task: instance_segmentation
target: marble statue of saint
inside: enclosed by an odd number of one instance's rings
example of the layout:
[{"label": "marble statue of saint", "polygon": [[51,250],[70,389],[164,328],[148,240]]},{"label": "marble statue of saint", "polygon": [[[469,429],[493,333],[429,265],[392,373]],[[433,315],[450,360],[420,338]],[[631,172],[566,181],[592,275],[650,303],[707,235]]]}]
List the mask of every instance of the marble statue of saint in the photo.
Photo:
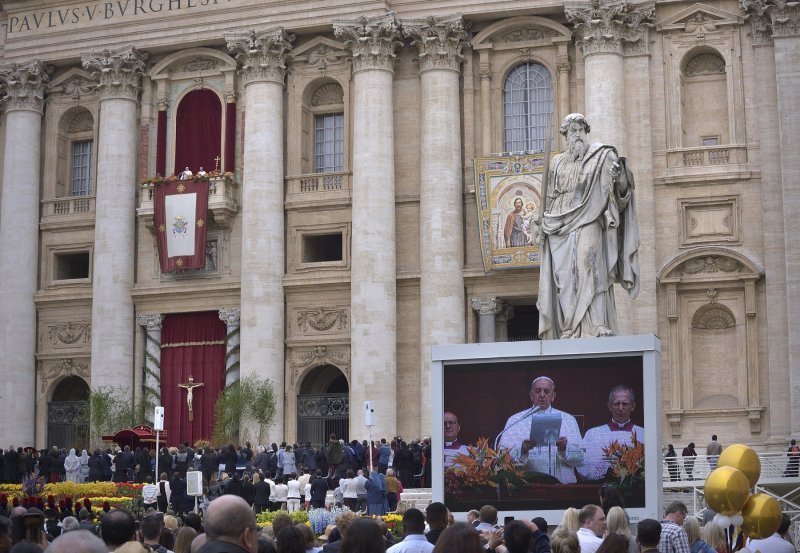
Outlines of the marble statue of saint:
[{"label": "marble statue of saint", "polygon": [[634,180],[624,157],[619,157],[614,146],[588,142],[589,124],[582,114],[569,114],[561,124],[560,133],[566,137],[568,149],[553,158],[547,177],[540,214],[533,230],[536,243],[541,245],[541,266],[537,307],[539,311],[539,334],[542,339],[559,339],[615,335],[619,332],[612,284],[618,283],[634,298],[638,295],[640,275],[638,258],[639,234],[634,201]]}]

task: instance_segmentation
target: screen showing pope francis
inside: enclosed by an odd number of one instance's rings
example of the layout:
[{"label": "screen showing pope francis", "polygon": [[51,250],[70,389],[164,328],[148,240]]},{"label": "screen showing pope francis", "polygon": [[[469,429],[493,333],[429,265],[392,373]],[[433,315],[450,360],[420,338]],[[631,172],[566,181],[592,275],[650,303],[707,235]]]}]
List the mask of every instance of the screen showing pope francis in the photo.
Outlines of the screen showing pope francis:
[{"label": "screen showing pope francis", "polygon": [[645,440],[643,360],[641,355],[624,355],[457,363],[445,363],[443,370],[443,477],[445,505],[453,511],[464,512],[490,503],[500,511],[562,511],[568,507],[580,508],[589,503],[600,504],[600,494],[612,495],[628,509],[645,508]]}]

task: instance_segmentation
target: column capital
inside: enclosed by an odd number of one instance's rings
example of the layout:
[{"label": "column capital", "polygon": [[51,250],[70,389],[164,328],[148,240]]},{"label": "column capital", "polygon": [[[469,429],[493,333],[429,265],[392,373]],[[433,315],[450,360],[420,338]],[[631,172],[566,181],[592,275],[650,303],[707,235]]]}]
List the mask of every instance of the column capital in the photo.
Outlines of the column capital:
[{"label": "column capital", "polygon": [[137,316],[137,324],[146,328],[147,331],[149,332],[162,329],[162,326],[164,315],[160,313],[151,313],[149,314],[142,314]]},{"label": "column capital", "polygon": [[460,72],[460,66],[463,59],[462,50],[468,35],[461,15],[438,17],[430,16],[423,19],[404,20],[402,26],[402,32],[404,36],[411,39],[413,45],[417,47],[420,66],[420,72],[431,70],[447,70]]},{"label": "column capital", "polygon": [[6,111],[34,111],[41,114],[43,110],[45,89],[54,68],[46,65],[38,59],[22,64],[13,63],[7,66],[0,67],[0,88],[6,95],[3,101]]},{"label": "column capital", "polygon": [[471,298],[471,303],[472,309],[476,311],[481,315],[496,315],[502,312],[504,308],[504,302],[496,297],[489,297],[477,298]]},{"label": "column capital", "polygon": [[148,54],[140,51],[131,45],[117,50],[103,50],[100,54],[88,53],[82,54],[82,68],[92,71],[92,76],[99,82],[98,87],[101,101],[108,99],[123,99],[137,101],[139,92],[141,88],[141,78],[144,73],[145,64]]},{"label": "column capital", "polygon": [[287,33],[281,26],[270,30],[229,33],[224,34],[228,49],[241,65],[241,74],[245,85],[255,82],[273,82],[284,86],[287,53],[291,50],[295,35]]},{"label": "column capital", "polygon": [[800,35],[800,4],[792,0],[741,0],[740,4],[751,24],[753,28],[753,37],[754,43],[759,44],[769,43],[774,36],[780,38]]},{"label": "column capital", "polygon": [[369,18],[363,16],[358,18],[355,22],[342,22],[334,24],[334,34],[352,51],[353,65],[353,72],[377,69],[393,72],[397,49],[402,46],[402,42],[398,40],[400,33],[393,12],[384,16]]},{"label": "column capital", "polygon": [[240,308],[228,308],[224,309],[219,309],[219,318],[228,325],[239,325],[241,312]]},{"label": "column capital", "polygon": [[592,0],[590,7],[570,8],[565,9],[567,20],[575,25],[576,35],[585,56],[597,53],[630,54],[648,53],[648,31],[655,12],[655,6],[634,7],[626,2],[602,4],[600,0]]}]

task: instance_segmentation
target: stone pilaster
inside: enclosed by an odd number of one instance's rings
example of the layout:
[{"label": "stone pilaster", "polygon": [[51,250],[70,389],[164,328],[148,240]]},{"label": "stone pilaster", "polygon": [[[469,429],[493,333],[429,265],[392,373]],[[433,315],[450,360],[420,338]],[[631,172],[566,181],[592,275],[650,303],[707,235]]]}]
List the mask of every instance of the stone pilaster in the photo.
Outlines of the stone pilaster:
[{"label": "stone pilaster", "polygon": [[[800,158],[796,152],[796,146],[800,141],[800,112],[796,109],[800,101],[800,74],[797,70],[797,61],[800,57],[800,3],[784,0],[742,0],[741,5],[748,15],[753,26],[754,43],[767,44],[771,35],[773,46],[778,113],[777,119],[780,154],[781,196],[776,198],[783,207],[783,236],[784,240],[787,310],[787,331],[790,405],[800,405],[800,335],[796,330],[800,325],[800,246],[796,239],[800,226],[797,214],[800,207],[800,181],[796,178],[800,171]],[[791,408],[790,432],[792,436],[800,436],[800,411]]]},{"label": "stone pilaster", "polygon": [[240,374],[240,316],[241,312],[239,308],[219,309],[219,317],[226,325],[226,347],[225,370],[225,386],[227,387],[239,380]]},{"label": "stone pilaster", "polygon": [[351,340],[352,362],[350,401],[350,432],[358,436],[365,427],[362,406],[364,400],[374,400],[377,408],[373,436],[391,436],[396,433],[397,321],[396,289],[395,195],[393,100],[393,66],[400,32],[392,14],[378,18],[368,19],[363,17],[352,23],[339,23],[334,26],[334,33],[351,50],[353,58],[353,143],[351,281]]},{"label": "stone pilaster", "polygon": [[[271,380],[276,390],[284,390],[284,295],[282,281],[285,263],[284,192],[284,83],[286,55],[291,49],[294,38],[280,27],[272,30],[226,35],[227,47],[241,65],[241,75],[245,88],[245,106],[247,118],[243,157],[243,176],[242,226],[248,231],[242,237],[241,327],[240,374],[256,373]],[[283,396],[277,401],[275,422],[268,431],[272,440],[282,439],[285,430]],[[234,375],[227,374],[226,385],[232,383]]]},{"label": "stone pilaster", "polygon": [[[145,328],[145,360],[143,386],[145,400],[155,406],[162,405],[161,390],[161,333],[164,314],[156,313],[138,315],[137,324]],[[148,420],[152,422],[151,417],[152,409],[148,409],[146,413]]]},{"label": "stone pilaster", "polygon": [[[418,50],[421,85],[420,198],[420,405],[430,401],[430,379],[431,345],[463,343],[465,335],[465,305],[463,271],[463,210],[459,84],[463,45],[467,35],[462,18],[454,16],[445,18],[429,17],[423,20],[404,21],[403,32]],[[422,410],[421,435],[429,435],[432,431],[429,411]]]},{"label": "stone pilaster", "polygon": [[96,205],[93,271],[92,322],[93,334],[91,353],[92,385],[94,389],[110,386],[132,387],[133,381],[134,349],[131,345],[134,334],[134,307],[131,292],[135,277],[136,177],[139,132],[138,123],[138,94],[147,56],[131,46],[117,50],[105,50],[99,54],[84,54],[82,58],[83,67],[91,72],[98,83],[100,91],[99,142],[97,150]]},{"label": "stone pilaster", "polygon": [[496,316],[504,310],[504,303],[499,299],[495,297],[485,297],[481,298],[471,298],[471,308],[479,314],[479,330],[478,343],[488,343],[496,341]]},{"label": "stone pilaster", "polygon": [[636,54],[647,53],[648,30],[654,11],[654,7],[631,9],[628,3],[604,3],[594,0],[591,6],[565,10],[568,21],[574,23],[578,42],[581,46],[585,60],[585,80],[586,116],[594,130],[590,140],[610,144],[621,150],[625,149],[626,139],[624,115],[625,104],[623,55],[627,53]]},{"label": "stone pilaster", "polygon": [[[45,90],[49,77],[50,69],[38,60],[23,64],[14,64],[0,68],[0,88],[6,95],[3,102],[7,114],[6,118],[3,183],[0,204],[0,259],[5,260],[0,266],[0,346],[3,380],[0,386],[0,414],[7,423],[4,432],[7,442],[22,446],[33,444],[34,436],[36,313],[33,297],[38,287],[38,253],[41,149],[41,123]],[[19,407],[29,410],[19,412]]]}]

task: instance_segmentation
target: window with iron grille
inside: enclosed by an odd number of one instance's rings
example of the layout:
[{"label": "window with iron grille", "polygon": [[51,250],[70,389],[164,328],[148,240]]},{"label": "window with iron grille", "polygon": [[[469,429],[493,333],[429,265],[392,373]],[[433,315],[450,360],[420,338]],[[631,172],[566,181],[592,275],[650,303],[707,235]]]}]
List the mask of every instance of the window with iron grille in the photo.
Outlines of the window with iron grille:
[{"label": "window with iron grille", "polygon": [[83,196],[91,194],[91,173],[93,140],[87,140],[85,141],[77,141],[72,143],[72,165],[71,196]]},{"label": "window with iron grille", "polygon": [[542,64],[530,62],[516,66],[508,75],[504,85],[504,150],[510,152],[533,151],[544,151],[547,134],[553,111],[553,87],[551,74]]},{"label": "window with iron grille", "polygon": [[339,172],[343,171],[344,165],[344,117],[342,113],[315,116],[315,173]]}]

